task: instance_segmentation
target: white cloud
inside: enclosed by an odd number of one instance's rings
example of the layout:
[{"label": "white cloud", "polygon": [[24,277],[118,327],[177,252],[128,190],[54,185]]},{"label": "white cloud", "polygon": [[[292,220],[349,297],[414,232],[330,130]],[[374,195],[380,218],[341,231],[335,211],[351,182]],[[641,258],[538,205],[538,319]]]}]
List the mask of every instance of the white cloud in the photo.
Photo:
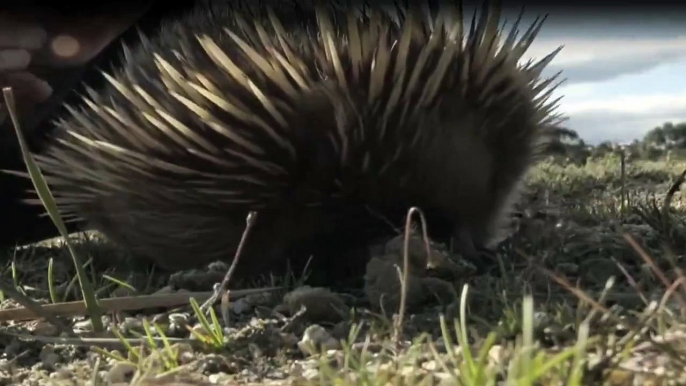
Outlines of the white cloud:
[{"label": "white cloud", "polygon": [[600,38],[574,38],[562,40],[558,38],[541,40],[537,41],[528,51],[529,56],[536,57],[542,57],[551,52],[561,45],[565,46],[552,63],[561,66],[576,66],[587,63],[598,63],[599,61],[614,60],[618,58],[635,59],[645,56],[651,56],[656,58],[673,55],[681,56],[686,54],[686,35],[668,38],[645,38],[641,39],[619,38],[606,39]]},{"label": "white cloud", "polygon": [[613,99],[582,100],[565,103],[565,111],[569,114],[587,113],[594,112],[617,113],[626,116],[667,115],[674,114],[678,114],[686,110],[686,91],[682,94],[651,94],[618,96]]},{"label": "white cloud", "polygon": [[622,142],[640,138],[649,130],[668,121],[677,122],[686,120],[686,89],[680,93],[651,93],[628,95],[618,95],[612,98],[593,98],[593,86],[578,89],[572,93],[572,98],[561,103],[561,109],[569,118],[567,125],[578,132],[584,140],[594,143],[606,140],[618,141]]},{"label": "white cloud", "polygon": [[555,94],[562,97],[559,110],[570,118],[565,125],[575,130],[588,142],[595,143],[606,140],[623,142],[642,137],[647,131],[667,121],[686,121],[686,31],[680,35],[643,37],[621,36],[606,37],[563,36],[549,37],[534,43],[527,55],[539,59],[564,42],[565,46],[546,71],[548,75],[562,70],[562,76],[568,80]]},{"label": "white cloud", "polygon": [[669,63],[686,57],[686,33],[681,36],[665,38],[593,38],[545,39],[533,44],[528,53],[528,57],[541,58],[563,44],[564,48],[549,65],[545,73],[551,75],[561,70],[568,83],[596,82],[611,79],[629,74],[637,74],[651,69],[663,64]]},{"label": "white cloud", "polygon": [[583,139],[589,143],[595,144],[607,140],[617,142],[629,142],[635,139],[639,139],[643,137],[647,131],[666,122],[676,122],[683,121],[686,116],[686,106],[680,111],[640,115],[638,114],[616,113],[609,113],[605,111],[588,111],[571,114],[569,116],[568,126],[578,132]]},{"label": "white cloud", "polygon": [[540,59],[561,46],[565,46],[544,71],[545,77],[561,71],[566,82],[556,92],[556,96],[563,96],[559,111],[569,117],[566,126],[576,131],[587,141],[593,143],[608,140],[625,142],[640,138],[649,130],[668,121],[686,121],[686,26],[677,12],[669,11],[658,13],[655,8],[648,7],[619,13],[611,9],[601,12],[597,9],[566,9],[566,16],[562,8],[541,10],[551,15],[537,38],[527,52],[524,59]]}]

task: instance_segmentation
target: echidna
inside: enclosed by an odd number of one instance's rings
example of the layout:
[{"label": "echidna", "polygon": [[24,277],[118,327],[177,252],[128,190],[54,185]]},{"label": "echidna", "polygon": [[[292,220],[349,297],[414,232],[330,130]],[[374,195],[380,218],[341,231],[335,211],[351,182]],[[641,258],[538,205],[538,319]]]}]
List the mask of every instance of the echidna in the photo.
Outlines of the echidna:
[{"label": "echidna", "polygon": [[420,207],[427,216],[430,234],[436,238],[454,236],[465,253],[494,239],[525,173],[534,161],[546,127],[557,122],[556,102],[548,102],[556,77],[541,80],[541,72],[557,51],[535,63],[518,63],[544,22],[540,18],[516,41],[518,21],[503,42],[499,28],[499,7],[486,4],[465,32],[461,5],[441,3],[438,11],[418,6],[322,5],[294,12],[281,8],[257,9],[214,5],[211,12],[203,5],[187,16],[164,25],[157,37],[145,38],[134,49],[123,48],[125,65],[105,76],[110,84],[98,91],[89,89],[80,108],[70,108],[71,115],[60,121],[53,145],[37,159],[64,216],[82,219],[134,253],[170,268],[183,268],[232,257],[245,226],[247,212],[254,210],[260,213],[239,266],[245,276],[279,268],[287,256],[333,259],[339,248],[355,248],[375,237],[394,232],[388,224],[401,225],[410,206]]}]

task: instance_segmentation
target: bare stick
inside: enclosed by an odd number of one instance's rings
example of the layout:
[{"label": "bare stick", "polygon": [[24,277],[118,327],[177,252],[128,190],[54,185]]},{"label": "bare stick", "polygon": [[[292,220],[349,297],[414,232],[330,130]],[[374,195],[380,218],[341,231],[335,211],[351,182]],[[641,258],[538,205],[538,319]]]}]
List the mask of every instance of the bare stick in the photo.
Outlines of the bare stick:
[{"label": "bare stick", "polygon": [[418,207],[413,207],[408,210],[408,213],[406,219],[404,239],[403,266],[403,270],[402,275],[399,271],[400,286],[401,286],[400,302],[398,316],[394,330],[394,335],[393,339],[396,345],[399,345],[399,340],[403,330],[404,318],[406,312],[407,290],[407,283],[409,279],[409,238],[411,227],[412,214],[416,213],[419,215],[423,230],[423,236],[427,253],[427,259],[430,259],[430,248],[428,240],[428,233],[425,218],[423,213]]},{"label": "bare stick", "polygon": [[45,310],[41,305],[19,291],[15,290],[13,286],[0,279],[0,290],[20,304],[27,310],[37,316],[43,318],[57,328],[59,332],[63,332],[71,336],[76,336],[72,329],[68,327],[57,318],[53,313],[48,310]]},{"label": "bare stick", "polygon": [[[41,317],[47,320],[56,316],[63,317],[83,316],[88,313],[84,301],[76,301],[41,305],[33,302],[36,306],[25,304],[29,301],[24,302],[25,296],[12,288],[13,287],[0,279],[0,288],[10,297],[18,301],[23,307],[0,310],[0,322],[33,320]],[[173,308],[187,305],[191,297],[202,302],[212,297],[213,291],[204,292],[179,292],[168,294],[159,294],[125,297],[99,299],[99,304],[104,312],[115,312],[139,310],[154,308]],[[232,291],[231,295],[233,299],[238,299],[249,295],[282,290],[282,286]],[[15,296],[15,292],[20,294]]]},{"label": "bare stick", "polygon": [[620,207],[622,218],[626,217],[627,208],[628,204],[628,200],[626,190],[626,158],[624,149],[620,149],[620,168],[621,188],[621,192],[620,196],[621,202],[621,207]]},{"label": "bare stick", "polygon": [[[623,236],[625,239],[644,261],[645,263],[649,265],[655,274],[660,280],[666,288],[670,288],[672,284],[667,277],[664,271],[660,269],[650,255],[636,242],[632,236],[627,233],[626,232]],[[678,292],[674,294],[676,300],[679,304],[682,309],[686,309],[686,301]],[[683,285],[679,280],[679,282]]]},{"label": "bare stick", "polygon": [[235,270],[245,245],[248,236],[257,219],[257,212],[251,211],[248,215],[246,221],[246,227],[242,235],[233,260],[227,272],[220,285],[214,293],[211,298],[206,301],[201,307],[202,312],[207,312],[228,289],[228,286]]}]

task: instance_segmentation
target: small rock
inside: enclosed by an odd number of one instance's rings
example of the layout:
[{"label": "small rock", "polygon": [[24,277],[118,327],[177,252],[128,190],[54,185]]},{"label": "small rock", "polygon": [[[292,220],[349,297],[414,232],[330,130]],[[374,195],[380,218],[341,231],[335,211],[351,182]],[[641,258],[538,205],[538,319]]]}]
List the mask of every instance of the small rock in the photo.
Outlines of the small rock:
[{"label": "small rock", "polygon": [[547,327],[552,321],[551,317],[550,317],[547,313],[543,312],[538,311],[540,312],[535,312],[533,316],[533,327],[538,330]]},{"label": "small rock", "polygon": [[218,373],[209,375],[208,379],[209,379],[210,383],[217,384],[230,384],[232,380],[233,382],[233,378],[231,375],[222,372]]},{"label": "small rock", "polygon": [[268,307],[272,306],[280,300],[277,297],[277,292],[273,291],[266,291],[268,292],[257,293],[249,295],[243,298],[246,302],[254,307],[258,307],[260,306],[264,307]]},{"label": "small rock", "polygon": [[253,305],[249,303],[247,299],[246,298],[242,298],[232,302],[231,303],[230,310],[234,313],[240,315],[240,314],[244,314],[250,311],[253,307]]},{"label": "small rock", "polygon": [[4,359],[0,359],[0,372],[12,372],[16,370],[16,361],[14,360],[10,360],[3,358]]},{"label": "small rock", "polygon": [[302,339],[298,344],[299,349],[307,355],[315,355],[321,352],[320,350],[327,350],[339,348],[339,342],[335,339],[322,327],[316,324],[308,327],[305,331]]},{"label": "small rock", "polygon": [[168,317],[170,325],[177,324],[181,325],[185,325],[189,323],[190,317],[191,316],[187,313],[170,313]]},{"label": "small rock", "polygon": [[105,381],[109,383],[109,384],[124,383],[128,384],[136,373],[137,369],[135,365],[129,363],[123,362],[118,362],[114,364],[105,377]]},{"label": "small rock", "polygon": [[[469,276],[476,272],[476,267],[471,263],[456,254],[451,253],[446,246],[429,240],[429,256],[427,256],[426,244],[422,235],[414,233],[410,236],[408,246],[408,253],[409,263],[411,271],[417,272],[428,273],[427,270],[431,270],[432,274],[447,280],[451,280]],[[401,263],[404,255],[404,235],[399,235],[390,240],[386,245],[385,253],[374,256],[392,255],[399,256]]]},{"label": "small rock", "polygon": [[[411,260],[415,256],[418,261],[411,263],[418,263],[420,266],[426,263],[426,247],[421,235],[413,234],[409,237],[408,248],[408,253]],[[404,245],[405,239],[404,234],[393,238],[386,243],[384,250],[384,254],[398,254],[402,255],[404,252]]]},{"label": "small rock", "polygon": [[191,363],[196,359],[195,354],[191,352],[185,352],[180,354],[179,353],[178,359],[179,363],[183,365]]},{"label": "small rock", "polygon": [[[365,291],[370,302],[378,309],[386,310],[386,312],[393,313],[397,311],[399,303],[401,290],[398,268],[403,266],[401,258],[396,255],[384,255],[386,256],[372,258],[367,265],[365,277]],[[421,283],[421,278],[414,274],[412,267],[411,265],[406,285],[407,289],[407,299],[406,306],[411,309],[424,304],[424,300],[423,287]]]},{"label": "small rock", "polygon": [[75,323],[73,327],[74,331],[77,333],[91,332],[93,331],[93,327],[92,322],[89,318],[85,320],[81,321]]},{"label": "small rock", "polygon": [[344,319],[349,314],[349,308],[339,296],[325,288],[304,286],[296,289],[285,295],[283,301],[291,315],[296,314],[303,307],[307,308],[303,317],[312,322],[328,322],[335,323]]},{"label": "small rock", "polygon": [[168,328],[169,334],[174,335],[183,334],[187,334],[188,331],[186,327],[190,324],[190,315],[186,313],[171,313],[168,317]]},{"label": "small rock", "polygon": [[489,351],[488,355],[490,360],[493,361],[496,365],[500,365],[503,364],[506,357],[506,350],[503,346],[499,345],[493,345],[489,350]]},{"label": "small rock", "polygon": [[60,355],[56,353],[53,346],[48,344],[43,347],[39,355],[42,364],[44,369],[51,371],[56,369],[57,365],[61,360]]},{"label": "small rock", "polygon": [[[443,372],[436,372],[431,374],[431,375],[436,383],[433,383],[439,386],[445,386],[454,385],[456,381],[451,374]],[[455,370],[457,374],[459,374],[459,370]]]},{"label": "small rock", "polygon": [[302,377],[306,380],[311,381],[319,377],[319,370],[314,368],[310,368],[305,370],[302,372]]},{"label": "small rock", "polygon": [[178,358],[180,363],[185,364],[192,362],[195,358],[195,354],[193,349],[191,345],[187,343],[176,343],[171,345],[171,349],[176,352]]},{"label": "small rock", "polygon": [[198,361],[200,371],[205,374],[214,374],[223,372],[226,373],[230,372],[230,368],[225,360],[221,357],[214,354],[210,354],[202,358]]},{"label": "small rock", "polygon": [[37,320],[31,331],[35,334],[43,336],[54,336],[58,335],[58,331],[56,327],[52,324],[42,319]]},{"label": "small rock", "polygon": [[434,371],[439,370],[439,366],[435,360],[430,360],[425,362],[420,366],[425,370],[430,371]]},{"label": "small rock", "polygon": [[[72,372],[66,369],[60,369],[50,374],[50,378],[57,380],[63,381],[67,380],[71,380],[73,376]],[[65,384],[62,382],[60,382],[60,384]]]},{"label": "small rock", "polygon": [[[365,278],[365,291],[370,302],[375,308],[384,310],[392,314],[398,310],[401,296],[401,281],[398,273],[402,266],[402,257],[398,255],[387,255],[373,258],[367,263]],[[456,294],[450,283],[438,278],[425,276],[425,269],[410,265],[406,287],[407,291],[406,306],[408,311],[434,303],[438,300],[444,304],[451,304],[456,298]]]},{"label": "small rock", "polygon": [[121,330],[125,331],[132,330],[142,330],[143,328],[143,323],[141,319],[140,318],[130,317],[126,317],[121,323],[118,328]]}]

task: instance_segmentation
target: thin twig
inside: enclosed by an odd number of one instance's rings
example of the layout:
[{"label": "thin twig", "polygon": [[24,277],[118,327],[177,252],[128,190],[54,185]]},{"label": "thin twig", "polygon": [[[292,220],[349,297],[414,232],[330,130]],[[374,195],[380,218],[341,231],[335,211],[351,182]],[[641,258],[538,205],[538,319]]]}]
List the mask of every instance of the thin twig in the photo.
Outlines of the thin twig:
[{"label": "thin twig", "polygon": [[628,205],[628,201],[626,189],[626,157],[624,149],[621,149],[620,154],[620,168],[621,190],[620,198],[621,200],[621,215],[624,220],[626,217],[627,209]]},{"label": "thin twig", "polygon": [[[99,299],[99,306],[106,312],[116,312],[155,308],[161,308],[176,307],[188,305],[190,298],[198,299],[202,301],[212,297],[213,291],[204,292],[180,292],[168,294],[158,294],[139,296],[123,297]],[[50,321],[49,317],[60,316],[66,317],[84,315],[87,311],[84,301],[73,301],[69,302],[41,305],[37,303],[37,309],[20,302],[24,307],[0,310],[0,322],[30,320],[42,317]],[[231,297],[236,299],[253,294],[257,294],[272,291],[281,290],[283,287],[269,287],[255,289],[237,290],[232,292]],[[7,285],[3,284],[1,289],[14,299],[19,299],[11,293],[12,289],[6,290]]]},{"label": "thin twig", "polygon": [[[568,290],[578,298],[586,302],[594,309],[607,315],[611,315],[610,310],[600,304],[589,296],[583,291],[571,285],[568,280],[564,277],[557,275],[551,271],[542,267],[537,268],[564,288]],[[619,319],[616,320],[620,323]]]},{"label": "thin twig", "polygon": [[[672,284],[669,280],[664,272],[659,268],[655,262],[647,252],[634,240],[632,236],[628,234],[624,234],[623,236],[632,247],[639,255],[651,268],[656,275],[662,282],[665,288],[670,288]],[[682,309],[686,309],[686,302],[683,298],[680,293],[676,292],[674,294],[676,300],[679,304]]]},{"label": "thin twig", "polygon": [[0,279],[0,289],[7,295],[23,306],[25,310],[31,312],[36,316],[41,317],[55,326],[59,332],[64,333],[70,336],[76,336],[73,330],[60,321],[51,311],[44,309],[42,305],[15,289],[13,285],[7,283],[4,279]]},{"label": "thin twig", "polygon": [[648,298],[645,295],[636,281],[629,273],[623,265],[612,256],[611,259],[622,273],[627,280],[630,286],[635,290],[637,294],[646,306],[649,304]]},{"label": "thin twig", "polygon": [[395,327],[393,340],[397,346],[399,344],[402,333],[404,321],[404,317],[406,312],[407,292],[407,283],[409,280],[409,240],[411,231],[412,215],[416,213],[419,215],[423,231],[423,235],[427,254],[427,259],[430,260],[431,258],[430,246],[428,240],[428,233],[425,218],[423,213],[418,207],[413,207],[408,210],[406,218],[404,240],[403,263],[403,270],[402,275],[399,271],[399,276],[401,289],[399,309]]},{"label": "thin twig", "polygon": [[[35,341],[48,344],[70,345],[90,347],[95,346],[102,347],[125,348],[124,344],[119,338],[97,337],[65,337],[43,336],[28,334],[15,333],[7,330],[0,330],[1,335],[10,336],[29,341]],[[135,345],[146,344],[151,339],[156,342],[163,343],[165,340],[169,343],[186,343],[192,346],[202,347],[204,343],[196,339],[187,338],[161,337],[146,337],[142,338],[125,338],[130,345]]]},{"label": "thin twig", "polygon": [[229,268],[220,285],[214,293],[201,307],[202,312],[207,312],[228,289],[228,286],[241,256],[247,240],[247,238],[257,219],[257,212],[251,211],[248,215],[246,221],[246,225],[238,246],[233,260]]}]

